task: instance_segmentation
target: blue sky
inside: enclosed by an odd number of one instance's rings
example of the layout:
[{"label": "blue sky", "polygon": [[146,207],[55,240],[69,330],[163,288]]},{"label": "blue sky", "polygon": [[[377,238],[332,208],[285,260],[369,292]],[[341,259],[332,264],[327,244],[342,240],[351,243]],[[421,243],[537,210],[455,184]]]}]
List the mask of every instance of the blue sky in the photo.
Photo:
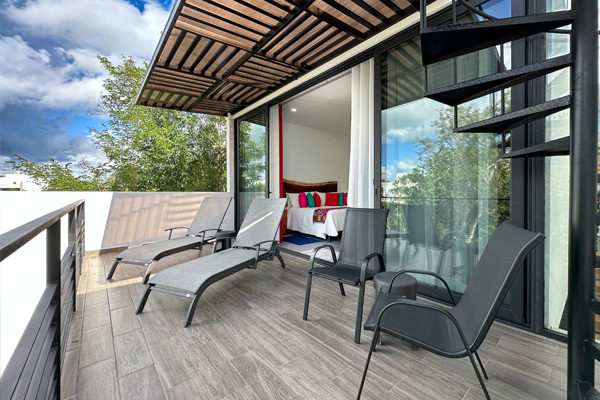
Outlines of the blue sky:
[{"label": "blue sky", "polygon": [[114,63],[119,63],[122,55],[133,57],[137,61],[150,60],[168,17],[173,0],[3,0],[0,7],[0,128],[0,173],[10,172],[10,167],[5,162],[17,154],[36,162],[43,162],[51,158],[64,162],[75,162],[80,160],[103,161],[103,155],[94,146],[89,136],[89,128],[101,129],[104,117],[90,114],[102,90],[102,82],[107,76],[97,59],[98,54],[107,57]]}]

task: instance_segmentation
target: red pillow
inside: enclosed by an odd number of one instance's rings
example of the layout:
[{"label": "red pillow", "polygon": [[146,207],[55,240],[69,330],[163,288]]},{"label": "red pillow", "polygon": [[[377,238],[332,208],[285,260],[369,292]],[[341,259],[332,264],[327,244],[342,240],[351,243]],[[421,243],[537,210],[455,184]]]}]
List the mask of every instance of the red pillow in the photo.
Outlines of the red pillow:
[{"label": "red pillow", "polygon": [[325,206],[338,206],[339,204],[339,193],[326,193]]},{"label": "red pillow", "polygon": [[299,200],[299,204],[300,208],[306,208],[308,203],[306,194],[304,193],[300,193],[298,198]]},{"label": "red pillow", "polygon": [[347,206],[347,197],[348,193],[344,193],[343,196],[343,202],[344,206]]},{"label": "red pillow", "polygon": [[315,203],[315,207],[320,207],[321,205],[321,200],[320,195],[315,192],[313,195]]}]

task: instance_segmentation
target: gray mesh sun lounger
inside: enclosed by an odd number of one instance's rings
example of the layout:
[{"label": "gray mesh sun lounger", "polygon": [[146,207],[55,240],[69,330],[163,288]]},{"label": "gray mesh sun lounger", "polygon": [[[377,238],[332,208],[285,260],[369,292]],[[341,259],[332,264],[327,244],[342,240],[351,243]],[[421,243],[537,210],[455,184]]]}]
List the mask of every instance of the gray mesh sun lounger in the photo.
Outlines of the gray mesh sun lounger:
[{"label": "gray mesh sun lounger", "polygon": [[139,303],[136,313],[141,313],[151,292],[156,291],[186,297],[192,299],[184,326],[190,326],[197,303],[202,293],[212,284],[245,268],[256,268],[258,262],[276,257],[280,260],[281,266],[286,267],[278,251],[276,238],[287,199],[257,199],[253,200],[237,236],[232,248],[168,268],[160,271],[149,280],[148,285]]},{"label": "gray mesh sun lounger", "polygon": [[129,264],[146,266],[147,269],[143,279],[143,284],[147,283],[155,262],[166,256],[194,248],[202,249],[202,245],[214,238],[215,233],[219,231],[232,199],[231,197],[206,197],[202,202],[194,219],[189,228],[186,236],[171,239],[173,229],[182,229],[185,227],[179,227],[164,229],[170,231],[168,240],[150,243],[130,248],[118,254],[110,269],[106,279],[111,279],[118,264]]}]

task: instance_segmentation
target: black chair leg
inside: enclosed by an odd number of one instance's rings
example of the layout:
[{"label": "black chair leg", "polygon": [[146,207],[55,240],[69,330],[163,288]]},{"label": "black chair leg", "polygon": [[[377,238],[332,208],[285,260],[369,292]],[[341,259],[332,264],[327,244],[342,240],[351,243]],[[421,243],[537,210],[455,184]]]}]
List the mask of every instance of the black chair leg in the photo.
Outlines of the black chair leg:
[{"label": "black chair leg", "polygon": [[342,283],[341,282],[337,282],[339,283],[340,291],[341,295],[344,296],[345,296],[345,291]]},{"label": "black chair leg", "polygon": [[374,332],[373,338],[368,355],[365,366],[363,372],[361,381],[358,394],[357,396],[357,400],[359,400],[361,396],[365,381],[367,372],[371,357],[376,345],[377,339],[378,338],[380,333],[378,328],[377,326]]},{"label": "black chair leg", "polygon": [[489,379],[487,374],[485,370],[481,360],[477,352],[474,352],[475,355],[477,359],[482,371],[485,378],[487,380]]},{"label": "black chair leg", "polygon": [[467,350],[467,352],[473,368],[476,374],[479,381],[481,387],[487,400],[491,400],[491,399],[488,392],[484,382],[478,369],[475,363],[474,356],[473,358],[473,353]]},{"label": "black chair leg", "polygon": [[362,324],[362,319],[364,300],[364,295],[365,287],[364,283],[360,285],[357,312],[355,331],[355,335],[354,342],[360,344],[360,339]]},{"label": "black chair leg", "polygon": [[312,274],[309,272],[308,274],[306,292],[305,296],[304,309],[303,316],[303,320],[307,320],[308,311],[311,287],[312,279]]}]

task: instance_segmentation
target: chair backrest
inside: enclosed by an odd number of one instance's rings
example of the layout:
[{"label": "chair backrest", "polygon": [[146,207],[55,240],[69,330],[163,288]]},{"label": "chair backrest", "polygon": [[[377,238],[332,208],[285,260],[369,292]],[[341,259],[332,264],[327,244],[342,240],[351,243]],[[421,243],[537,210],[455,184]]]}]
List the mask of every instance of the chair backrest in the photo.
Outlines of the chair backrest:
[{"label": "chair backrest", "polygon": [[[232,198],[230,197],[205,197],[202,202],[195,217],[188,230],[188,235],[194,235],[201,231],[208,229],[217,229],[221,226],[231,202]],[[206,234],[212,236],[217,232],[213,231],[208,233]]]},{"label": "chair backrest", "polygon": [[[360,268],[363,261],[366,256],[375,252],[383,255],[388,209],[347,208],[346,212],[344,226],[339,253],[338,262],[347,265],[354,266]],[[370,269],[379,264],[376,259],[368,265]]]},{"label": "chair backrest", "polygon": [[412,244],[419,245],[424,245],[438,247],[439,245],[438,237],[435,231],[435,222],[434,207],[430,205],[418,204],[417,205],[409,204],[403,207],[407,226],[408,241]]},{"label": "chair backrest", "polygon": [[287,198],[255,198],[252,201],[240,228],[233,246],[242,247],[250,247],[260,242],[275,240],[280,224],[283,213],[287,202]]},{"label": "chair backrest", "polygon": [[546,238],[543,234],[529,231],[515,226],[505,222],[497,228],[491,236],[476,267],[469,283],[458,305],[450,311],[458,321],[464,331],[467,342],[473,352],[481,345],[490,326],[527,254]]}]

